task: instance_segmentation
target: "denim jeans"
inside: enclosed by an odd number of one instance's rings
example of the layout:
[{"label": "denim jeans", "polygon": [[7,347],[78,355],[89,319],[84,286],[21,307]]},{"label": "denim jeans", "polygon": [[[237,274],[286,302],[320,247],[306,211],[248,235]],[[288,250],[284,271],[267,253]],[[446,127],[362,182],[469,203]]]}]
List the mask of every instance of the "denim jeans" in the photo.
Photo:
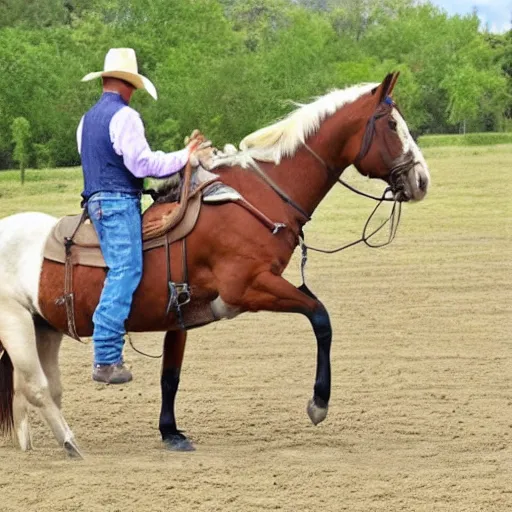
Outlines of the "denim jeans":
[{"label": "denim jeans", "polygon": [[92,195],[87,203],[88,213],[98,235],[103,256],[108,267],[108,271],[99,303],[93,315],[94,364],[113,364],[121,361],[124,342],[125,322],[130,312],[133,295],[139,284],[142,276],[142,242],[140,196],[117,192],[99,192]]}]

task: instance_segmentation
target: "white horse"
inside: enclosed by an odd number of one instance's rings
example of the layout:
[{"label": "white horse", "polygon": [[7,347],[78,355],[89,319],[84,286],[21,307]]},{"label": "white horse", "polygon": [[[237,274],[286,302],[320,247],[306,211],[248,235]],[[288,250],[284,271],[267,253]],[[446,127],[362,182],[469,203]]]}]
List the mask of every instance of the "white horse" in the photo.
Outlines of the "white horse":
[{"label": "white horse", "polygon": [[11,386],[7,385],[6,389],[13,388],[13,394],[0,392],[0,423],[4,417],[7,421],[6,430],[14,427],[21,450],[28,450],[32,448],[28,417],[28,403],[39,409],[58,442],[70,456],[82,457],[73,434],[60,410],[62,391],[58,361],[58,355],[63,334],[54,330],[41,318],[37,300],[44,245],[49,234],[58,219],[45,214],[32,212],[18,214],[0,220],[0,342],[3,347],[0,369],[3,380],[11,377],[11,360],[13,369]]}]

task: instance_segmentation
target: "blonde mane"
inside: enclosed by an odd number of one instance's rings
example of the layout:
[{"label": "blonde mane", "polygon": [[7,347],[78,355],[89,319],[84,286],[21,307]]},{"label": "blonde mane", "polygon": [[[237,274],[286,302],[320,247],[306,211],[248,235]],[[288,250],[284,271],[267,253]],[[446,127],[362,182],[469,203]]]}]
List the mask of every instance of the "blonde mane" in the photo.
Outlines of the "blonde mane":
[{"label": "blonde mane", "polygon": [[353,102],[380,84],[360,84],[340,90],[335,90],[317,99],[311,103],[303,105],[297,104],[298,108],[276,123],[258,130],[244,138],[240,144],[240,152],[230,157],[229,165],[246,165],[249,160],[256,160],[272,162],[278,164],[283,158],[293,156],[298,148],[307,138],[318,130],[322,121],[346,104]]},{"label": "blonde mane", "polygon": [[[258,130],[244,138],[240,143],[239,150],[232,144],[226,145],[213,159],[213,164],[208,170],[223,166],[239,166],[245,168],[259,169],[256,161],[273,162],[278,165],[283,158],[293,156],[298,148],[303,144],[308,137],[316,132],[324,120],[343,106],[353,102],[379,85],[378,83],[356,85],[340,90],[334,90],[310,103],[302,105],[296,103],[297,108],[281,120],[273,124]],[[162,193],[179,185],[179,178],[175,176],[167,179],[150,180],[149,186]]]}]

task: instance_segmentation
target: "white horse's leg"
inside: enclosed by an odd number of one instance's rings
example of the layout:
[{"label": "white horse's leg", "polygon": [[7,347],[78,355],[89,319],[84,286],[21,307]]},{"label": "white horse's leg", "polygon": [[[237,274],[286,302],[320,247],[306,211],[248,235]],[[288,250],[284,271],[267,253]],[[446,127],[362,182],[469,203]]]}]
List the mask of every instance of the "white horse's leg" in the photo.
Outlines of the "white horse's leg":
[{"label": "white horse's leg", "polygon": [[14,369],[13,377],[14,383],[13,408],[13,417],[14,427],[18,440],[20,448],[24,451],[31,450],[33,446],[30,432],[28,410],[28,403],[24,394],[23,389],[22,377],[18,371]]},{"label": "white horse's leg", "polygon": [[44,372],[48,380],[50,393],[53,400],[59,409],[61,408],[62,390],[58,360],[59,351],[63,334],[54,330],[49,327],[36,325],[36,340],[39,359]]},{"label": "white horse's leg", "polygon": [[0,297],[0,338],[11,359],[14,368],[18,375],[22,390],[30,404],[39,409],[42,415],[52,430],[59,445],[63,446],[69,455],[82,457],[73,436],[59,409],[51,397],[48,380],[41,365],[37,350],[34,324],[31,314],[15,300],[10,298]]},{"label": "white horse's leg", "polygon": [[[36,326],[36,340],[40,363],[48,380],[50,394],[57,407],[61,410],[62,389],[58,359],[61,342],[63,334],[58,332],[48,326]],[[70,436],[73,437],[73,434],[63,417]]]}]

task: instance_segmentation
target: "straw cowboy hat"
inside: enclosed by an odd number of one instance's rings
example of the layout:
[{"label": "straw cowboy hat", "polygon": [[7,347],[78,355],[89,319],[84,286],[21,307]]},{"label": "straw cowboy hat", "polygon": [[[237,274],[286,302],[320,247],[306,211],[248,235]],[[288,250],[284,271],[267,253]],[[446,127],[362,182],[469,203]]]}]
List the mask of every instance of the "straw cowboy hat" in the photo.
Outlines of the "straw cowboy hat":
[{"label": "straw cowboy hat", "polygon": [[135,51],[131,48],[111,48],[108,52],[105,58],[104,66],[104,70],[99,72],[93,72],[88,74],[82,78],[83,82],[92,80],[101,77],[111,77],[121,79],[128,82],[138,89],[145,89],[156,101],[157,97],[157,92],[155,87],[149,79],[138,73],[137,61]]}]

